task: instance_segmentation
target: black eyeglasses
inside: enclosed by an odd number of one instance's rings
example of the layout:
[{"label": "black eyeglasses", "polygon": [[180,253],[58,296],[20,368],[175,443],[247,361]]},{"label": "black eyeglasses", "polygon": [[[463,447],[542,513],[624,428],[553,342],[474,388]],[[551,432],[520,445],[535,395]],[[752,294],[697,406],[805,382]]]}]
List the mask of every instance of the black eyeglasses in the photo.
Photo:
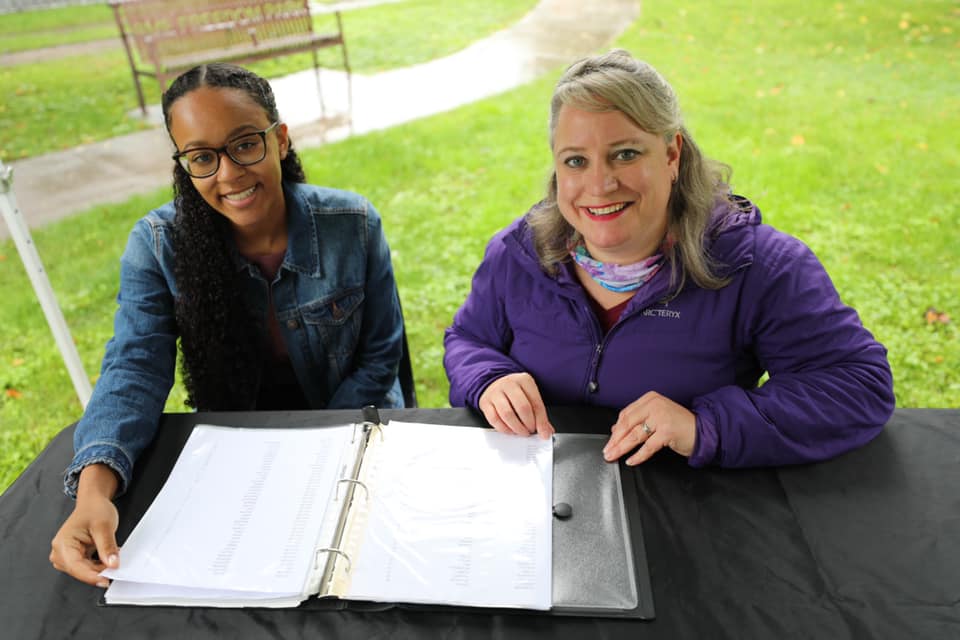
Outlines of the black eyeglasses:
[{"label": "black eyeglasses", "polygon": [[279,122],[275,122],[266,129],[245,134],[230,141],[218,148],[199,147],[175,153],[172,157],[191,176],[195,178],[204,178],[214,175],[219,170],[221,154],[225,153],[236,165],[247,166],[255,164],[263,160],[266,155],[266,134],[278,126]]}]

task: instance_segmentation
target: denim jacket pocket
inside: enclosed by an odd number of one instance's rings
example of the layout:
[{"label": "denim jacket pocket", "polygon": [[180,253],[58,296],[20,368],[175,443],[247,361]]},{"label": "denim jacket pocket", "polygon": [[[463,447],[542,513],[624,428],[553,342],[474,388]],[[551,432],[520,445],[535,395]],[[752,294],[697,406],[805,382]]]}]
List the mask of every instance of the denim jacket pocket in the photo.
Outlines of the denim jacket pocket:
[{"label": "denim jacket pocket", "polygon": [[307,305],[301,308],[302,317],[309,334],[316,334],[330,359],[335,359],[340,369],[345,366],[357,348],[362,322],[362,308],[365,297],[363,289],[359,288],[339,292],[333,296]]}]

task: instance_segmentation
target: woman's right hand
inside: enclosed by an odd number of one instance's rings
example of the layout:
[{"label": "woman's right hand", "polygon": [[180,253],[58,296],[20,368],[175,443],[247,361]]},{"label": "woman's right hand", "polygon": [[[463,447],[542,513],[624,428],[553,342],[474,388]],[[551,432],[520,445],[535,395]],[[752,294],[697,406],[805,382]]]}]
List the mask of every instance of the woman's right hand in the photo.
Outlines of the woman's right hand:
[{"label": "woman's right hand", "polygon": [[95,464],[84,468],[80,476],[75,507],[52,541],[49,559],[54,568],[90,585],[102,587],[107,587],[110,581],[98,574],[105,569],[119,567],[119,550],[115,538],[119,519],[118,512],[112,501],[118,482],[116,475],[107,465]]},{"label": "woman's right hand", "polygon": [[535,381],[528,372],[509,374],[495,380],[484,390],[479,399],[478,406],[489,424],[498,432],[525,436],[537,433],[544,439],[551,437],[556,431],[549,421],[543,401]]}]

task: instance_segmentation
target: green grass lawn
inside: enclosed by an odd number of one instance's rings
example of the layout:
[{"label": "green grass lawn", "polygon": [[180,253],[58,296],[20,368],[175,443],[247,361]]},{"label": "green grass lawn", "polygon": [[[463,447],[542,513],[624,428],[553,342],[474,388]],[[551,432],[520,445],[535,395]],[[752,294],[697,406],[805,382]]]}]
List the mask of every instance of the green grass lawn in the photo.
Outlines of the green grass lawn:
[{"label": "green grass lawn", "polygon": [[[140,130],[148,126],[139,118],[138,103],[127,60],[110,10],[105,6],[90,6],[0,15],[0,52],[49,45],[52,38],[66,38],[61,42],[116,36],[118,48],[106,52],[0,68],[0,159],[8,162]],[[351,67],[356,73],[368,73],[420,63],[452,53],[517,21],[536,4],[536,0],[407,0],[343,12],[342,19]],[[249,67],[265,77],[275,77],[313,67],[310,54],[296,54],[254,64]],[[329,48],[319,51],[320,65],[337,69],[344,68],[340,48]],[[148,77],[141,80],[147,103],[159,103],[159,85]],[[314,19],[317,32],[328,32],[336,27],[333,15],[317,14]]]},{"label": "green grass lawn", "polygon": [[[954,2],[932,1],[911,6],[908,16],[892,2],[756,2],[748,12],[741,3],[645,0],[642,17],[616,43],[655,64],[677,88],[693,133],[706,153],[734,165],[734,188],[758,202],[767,221],[807,242],[821,257],[845,300],[859,309],[864,322],[890,350],[899,407],[954,407],[960,405],[959,262],[954,247],[960,212],[953,193],[960,160],[960,19]],[[448,386],[441,365],[443,331],[469,289],[469,281],[489,237],[539,198],[550,163],[545,131],[547,101],[559,71],[512,92],[452,112],[303,153],[310,180],[367,194],[383,215],[403,301],[421,406],[445,406]],[[67,375],[12,244],[0,244],[0,404],[0,487],[7,485],[50,438],[81,413]],[[130,227],[150,207],[169,197],[166,189],[119,205],[99,207],[34,234],[88,372],[97,371],[104,341],[111,335],[118,259]],[[927,321],[929,306],[952,317],[949,322]],[[169,410],[183,409],[178,391],[167,405]]]},{"label": "green grass lawn", "polygon": [[117,37],[118,33],[112,11],[105,1],[101,4],[18,12],[0,15],[0,54],[10,53],[44,47],[72,44]]},{"label": "green grass lawn", "polygon": [[[701,147],[734,166],[734,188],[758,201],[768,221],[804,240],[819,254],[845,300],[858,309],[865,323],[890,350],[899,406],[960,406],[960,306],[960,262],[956,248],[960,208],[955,192],[960,154],[960,10],[955,2],[809,2],[801,6],[786,2],[742,3],[723,0],[704,12],[696,2],[644,2],[645,16],[620,44],[646,57],[675,84]],[[949,323],[928,323],[925,314],[929,307],[953,317]]]}]

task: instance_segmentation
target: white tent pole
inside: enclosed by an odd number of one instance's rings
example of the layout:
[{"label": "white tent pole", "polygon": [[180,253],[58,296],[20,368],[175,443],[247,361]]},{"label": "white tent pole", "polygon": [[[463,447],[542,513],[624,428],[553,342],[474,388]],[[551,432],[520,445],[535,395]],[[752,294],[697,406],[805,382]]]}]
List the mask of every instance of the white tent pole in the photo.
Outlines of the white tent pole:
[{"label": "white tent pole", "polygon": [[85,409],[92,392],[90,381],[82,365],[80,357],[39,256],[23,217],[17,206],[12,187],[12,168],[6,166],[0,159],[0,210],[9,229],[67,368],[81,405]]}]

